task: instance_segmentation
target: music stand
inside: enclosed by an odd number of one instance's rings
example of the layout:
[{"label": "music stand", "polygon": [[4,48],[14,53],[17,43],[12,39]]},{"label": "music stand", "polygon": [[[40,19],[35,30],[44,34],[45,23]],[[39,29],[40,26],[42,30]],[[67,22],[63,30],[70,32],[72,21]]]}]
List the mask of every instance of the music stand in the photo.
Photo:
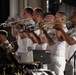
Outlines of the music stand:
[{"label": "music stand", "polygon": [[74,75],[76,75],[75,68],[76,66],[75,66],[76,54],[76,50],[73,55],[72,55],[68,61],[69,63],[74,56]]}]

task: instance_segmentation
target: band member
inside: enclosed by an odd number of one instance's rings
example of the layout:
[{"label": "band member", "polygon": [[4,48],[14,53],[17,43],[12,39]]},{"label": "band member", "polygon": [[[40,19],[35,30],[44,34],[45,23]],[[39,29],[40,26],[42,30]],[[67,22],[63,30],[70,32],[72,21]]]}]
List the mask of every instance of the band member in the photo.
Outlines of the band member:
[{"label": "band member", "polygon": [[[43,21],[43,16],[44,14],[43,14],[43,10],[41,8],[37,7],[37,8],[34,8],[34,10],[33,10],[33,19],[35,21],[35,24],[38,24],[41,23]],[[29,34],[31,34],[31,36],[36,42],[34,43],[34,45],[33,45],[35,49],[42,49],[41,44],[43,43],[41,42],[40,37],[39,38],[40,30],[38,29]],[[33,34],[35,34],[34,36]],[[35,38],[35,37],[37,37]],[[36,38],[38,38],[36,39]]]},{"label": "band member", "polygon": [[[16,27],[15,27],[14,28],[12,27],[12,34],[16,39],[17,40],[17,44],[18,44],[18,49],[17,49],[16,54],[22,53],[21,57],[24,56],[23,58],[19,59],[20,62],[26,62],[27,58],[29,61],[31,61],[31,59],[28,59],[27,57],[29,56],[27,56],[28,50],[27,49],[28,46],[32,46],[33,43],[29,37],[29,33],[28,32],[21,32],[21,30],[20,29],[16,29]],[[24,24],[27,25],[27,24],[34,24],[34,22],[32,18],[33,9],[30,7],[25,8],[23,12],[23,16],[25,18],[25,21],[23,22],[23,21],[18,21],[18,22],[20,25],[23,25]],[[24,23],[27,23],[27,24]],[[28,19],[28,18],[30,18]],[[26,22],[25,22],[26,21]]]},{"label": "band member", "polygon": [[[37,43],[36,45],[36,49],[46,50],[47,48],[47,42],[51,45],[55,44],[54,43],[50,37],[48,36],[47,31],[44,31],[44,28],[41,28],[35,31],[35,32],[40,39],[41,41],[41,43]],[[43,17],[44,13],[43,15],[43,10],[40,8],[35,8],[33,14],[33,18],[36,23],[40,23],[44,22]],[[47,69],[47,64],[49,63],[45,64],[42,66]],[[45,39],[44,37],[45,35]],[[43,33],[44,33],[44,34],[43,35]]]},{"label": "band member", "polygon": [[[64,39],[68,44],[67,49],[69,54],[67,54],[67,59],[71,59],[70,58],[76,50],[76,28],[75,30],[76,26],[76,12],[73,12],[73,16],[71,20],[71,21],[74,26],[75,27],[71,29],[67,32],[69,33],[65,33],[61,25],[62,24],[55,26],[56,30],[59,30],[61,33],[63,37],[63,41]],[[73,66],[73,70],[71,67],[70,71],[72,71],[72,75],[75,74],[74,70],[75,72],[74,67],[75,66]],[[72,60],[68,61],[72,63],[72,65],[74,65],[74,61],[73,57]],[[66,71],[66,73],[68,68],[69,71],[68,67],[69,63],[68,62],[66,69],[67,67]],[[70,74],[69,73],[69,75],[70,75]],[[66,74],[67,75],[67,73]]]},{"label": "band member", "polygon": [[[57,75],[64,75],[65,65],[66,65],[66,61],[65,58],[66,60],[65,56],[66,46],[66,41],[64,39],[62,42],[63,37],[62,39],[62,35],[60,31],[56,30],[56,36],[57,40],[56,44],[57,42],[56,55],[54,59],[55,59],[55,65],[54,70]],[[55,21],[56,23],[60,22],[63,28],[64,32],[67,32],[68,30],[66,26],[67,16],[64,12],[57,12],[55,16]],[[56,26],[56,25],[55,24],[55,26]]]},{"label": "band member", "polygon": [[[12,50],[8,48],[11,48],[11,44],[9,44],[9,41],[7,39],[8,35],[7,31],[3,30],[0,30],[0,64],[4,65],[9,64],[13,63],[12,62],[9,56],[9,52],[11,52],[8,50]],[[3,68],[8,66],[1,67],[3,66],[0,66],[0,74],[3,73]],[[7,71],[7,73],[8,73],[8,72]],[[10,72],[9,71],[9,73],[10,73]]]},{"label": "band member", "polygon": [[[50,49],[52,49],[53,48],[54,50],[53,51],[51,50],[52,54],[51,57],[52,57],[52,63],[51,63],[50,69],[55,72],[56,75],[64,75],[65,65],[66,64],[66,61],[65,61],[66,41],[62,41],[62,35],[61,35],[61,32],[55,29],[52,29],[52,31],[49,32],[50,37],[53,39],[53,41],[55,42],[55,45],[52,46],[50,46]],[[61,23],[64,31],[67,32],[69,30],[66,28],[66,24],[65,23],[67,21],[67,15],[64,12],[57,12],[55,16],[55,23],[54,24],[56,23],[57,24],[57,23]],[[54,28],[54,25],[53,28]],[[54,48],[53,47],[54,46]],[[53,52],[54,51],[54,52]]]},{"label": "band member", "polygon": [[8,35],[8,32],[4,30],[0,30],[0,46],[4,48],[4,49],[7,48],[11,48],[11,53],[13,48],[12,47],[12,46],[7,39]]},{"label": "band member", "polygon": [[[49,40],[44,40],[43,36],[44,37],[45,36],[41,34],[41,38],[42,36],[41,40],[45,42],[49,42],[48,43],[50,46],[55,44],[51,38],[48,36],[49,34],[48,34],[49,33],[52,28],[53,30],[52,26],[47,26],[48,23],[53,24],[54,24],[55,17],[52,15],[46,15],[44,18],[44,22],[46,26],[46,30],[45,28],[43,29],[47,32],[48,35],[47,34],[47,37],[49,37]],[[43,31],[42,30],[42,32],[43,32]],[[45,39],[46,39],[46,38],[45,37]]]}]

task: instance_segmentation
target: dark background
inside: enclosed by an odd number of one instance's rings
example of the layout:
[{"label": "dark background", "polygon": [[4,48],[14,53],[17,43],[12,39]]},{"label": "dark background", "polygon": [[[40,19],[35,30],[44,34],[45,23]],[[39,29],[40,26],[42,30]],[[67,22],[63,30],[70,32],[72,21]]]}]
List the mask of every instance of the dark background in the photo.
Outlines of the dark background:
[{"label": "dark background", "polygon": [[49,10],[51,13],[51,14],[55,15],[59,8],[59,4],[60,5],[64,3],[68,4],[68,5],[76,7],[76,0],[62,0],[62,3],[59,2],[59,0],[50,0],[49,3]]},{"label": "dark background", "polygon": [[0,0],[0,23],[2,23],[7,20],[7,19],[9,15],[9,0]]},{"label": "dark background", "polygon": [[[0,23],[2,23],[6,21],[8,19],[9,15],[9,6],[10,8],[9,4],[9,0],[0,0]],[[9,42],[15,41],[15,38],[12,36],[11,31],[11,27],[4,27],[0,26],[0,30],[4,29],[5,30],[8,32],[8,38],[6,38],[10,41]]]}]

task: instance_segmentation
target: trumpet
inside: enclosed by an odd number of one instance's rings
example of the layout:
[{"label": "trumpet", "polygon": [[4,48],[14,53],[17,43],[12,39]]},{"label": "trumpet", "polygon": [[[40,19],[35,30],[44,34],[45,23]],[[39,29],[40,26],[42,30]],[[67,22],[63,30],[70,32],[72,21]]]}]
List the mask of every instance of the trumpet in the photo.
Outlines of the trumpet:
[{"label": "trumpet", "polygon": [[55,25],[59,24],[64,23],[65,23],[67,27],[68,24],[72,24],[71,21],[67,21],[67,22],[55,23],[47,22],[43,22],[45,23],[41,26],[46,30],[53,28]]},{"label": "trumpet", "polygon": [[[16,26],[17,26],[19,22],[19,21],[23,21],[21,22],[30,20],[29,18],[25,19],[24,18],[22,19],[18,18],[17,20],[11,21],[13,20],[8,20],[3,23],[0,24],[0,28],[1,26],[5,27]],[[26,24],[25,22],[23,23]]]},{"label": "trumpet", "polygon": [[[44,22],[44,23],[43,27],[48,26],[55,26],[57,24],[61,24],[59,23],[54,23],[48,22]],[[60,22],[63,23],[68,24],[72,22],[70,21],[66,21],[68,22]]]}]

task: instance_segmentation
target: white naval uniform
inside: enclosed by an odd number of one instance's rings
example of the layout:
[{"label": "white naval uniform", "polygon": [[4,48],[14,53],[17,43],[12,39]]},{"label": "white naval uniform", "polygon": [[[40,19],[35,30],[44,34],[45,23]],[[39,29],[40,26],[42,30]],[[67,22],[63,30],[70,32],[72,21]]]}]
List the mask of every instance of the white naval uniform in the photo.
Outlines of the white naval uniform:
[{"label": "white naval uniform", "polygon": [[[69,61],[67,64],[66,69],[65,69],[65,75],[74,75],[74,57],[73,54],[74,54],[74,52],[76,52],[76,44],[73,45],[69,45],[67,46],[67,50],[66,50],[66,59],[67,59],[67,61]],[[69,30],[68,33],[73,39],[76,40],[76,29],[75,28],[73,28]],[[68,73],[68,71],[70,72]],[[75,64],[76,65],[76,63]],[[72,56],[73,56],[73,57]],[[72,58],[71,57],[72,57]],[[71,58],[71,59],[70,58]],[[69,60],[70,60],[70,61]]]},{"label": "white naval uniform", "polygon": [[[51,64],[50,69],[56,73],[58,75],[64,75],[65,65],[66,64],[65,57],[65,53],[67,45],[65,41],[59,42],[56,37],[55,34],[55,30],[52,30],[52,34],[50,33],[49,33],[56,44],[52,46],[49,47],[51,51],[51,62],[50,66]],[[64,25],[63,29],[66,33],[68,30],[68,28],[67,30],[66,25]]]},{"label": "white naval uniform", "polygon": [[[47,45],[49,44],[45,43],[38,45],[40,44],[36,43],[33,45],[35,49],[42,50],[47,50]],[[40,30],[39,29],[33,32],[37,33],[36,34],[38,37],[40,34]],[[48,68],[47,64],[49,63],[41,65],[44,67],[42,68],[47,70]]]},{"label": "white naval uniform", "polygon": [[[33,46],[34,48],[35,49],[42,50],[42,46],[40,44],[36,43],[35,42]],[[40,32],[41,31],[39,29],[33,32],[36,34],[39,38]]]},{"label": "white naval uniform", "polygon": [[[34,47],[35,49],[46,50],[47,49],[47,45],[49,44],[45,43],[44,43],[40,45],[37,43],[33,44],[36,46]],[[40,34],[40,30],[39,29],[33,32],[37,33],[36,34],[38,37]]]},{"label": "white naval uniform", "polygon": [[[16,53],[20,56],[20,60],[19,58],[20,63],[30,62],[34,61],[32,59],[31,51],[28,51],[27,47],[31,46],[32,48],[33,43],[31,39],[27,38],[21,39],[22,38],[18,35],[17,43],[18,45],[18,49]],[[32,20],[29,20],[27,23],[28,25],[31,24],[32,24],[32,25],[36,23]]]},{"label": "white naval uniform", "polygon": [[31,51],[28,51],[27,47],[32,46],[33,42],[32,43],[31,39],[27,38],[21,39],[19,35],[18,38],[18,45],[19,47],[16,53],[18,54],[20,58],[19,61],[21,63],[30,62],[34,61],[32,59]]}]

